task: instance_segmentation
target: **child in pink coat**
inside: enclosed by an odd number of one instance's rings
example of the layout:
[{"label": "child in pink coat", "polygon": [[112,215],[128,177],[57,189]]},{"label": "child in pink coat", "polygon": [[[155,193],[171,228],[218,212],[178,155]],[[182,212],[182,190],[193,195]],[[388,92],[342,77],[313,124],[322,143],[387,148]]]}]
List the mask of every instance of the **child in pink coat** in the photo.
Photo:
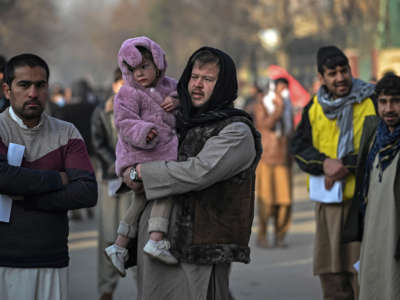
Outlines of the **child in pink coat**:
[{"label": "child in pink coat", "polygon": [[[137,164],[157,160],[177,160],[178,141],[175,130],[175,116],[170,112],[177,104],[177,100],[171,97],[176,95],[176,80],[165,76],[167,64],[164,51],[158,44],[146,37],[136,37],[123,42],[118,55],[118,61],[125,83],[115,97],[114,107],[115,125],[118,132],[118,140],[116,148],[116,173],[120,177],[126,169]],[[169,264],[177,264],[177,260],[169,251],[169,243],[164,236],[168,232],[169,216],[173,201],[169,198],[154,200],[149,226],[150,238],[144,248],[144,252],[157,259]],[[144,194],[140,195],[135,195],[129,208],[124,218],[120,223],[118,230],[118,236],[115,243],[105,249],[106,254],[114,266],[122,276],[126,275],[124,264],[128,258],[128,253],[126,248],[130,238],[136,237],[138,219],[146,204]],[[131,177],[134,181],[134,168],[131,168]]]}]

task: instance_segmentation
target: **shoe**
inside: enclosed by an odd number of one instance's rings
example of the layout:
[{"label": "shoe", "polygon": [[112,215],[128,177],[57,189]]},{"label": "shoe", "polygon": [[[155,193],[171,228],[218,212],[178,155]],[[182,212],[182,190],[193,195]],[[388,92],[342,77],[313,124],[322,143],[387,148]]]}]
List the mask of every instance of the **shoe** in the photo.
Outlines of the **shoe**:
[{"label": "shoe", "polygon": [[124,268],[125,263],[128,259],[128,250],[115,244],[114,244],[110,246],[106,248],[105,248],[104,252],[107,258],[122,277],[126,276],[125,266]]},{"label": "shoe", "polygon": [[177,264],[178,260],[170,253],[169,248],[170,250],[170,245],[169,241],[165,240],[156,241],[150,240],[146,243],[146,244],[143,250],[146,254],[167,264]]}]

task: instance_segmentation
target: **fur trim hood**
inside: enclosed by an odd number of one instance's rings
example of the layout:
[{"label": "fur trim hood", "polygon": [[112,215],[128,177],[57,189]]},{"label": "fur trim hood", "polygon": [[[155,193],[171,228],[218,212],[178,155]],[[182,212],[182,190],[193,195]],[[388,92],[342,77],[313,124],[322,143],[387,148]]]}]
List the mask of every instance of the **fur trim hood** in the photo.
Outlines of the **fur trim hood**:
[{"label": "fur trim hood", "polygon": [[134,81],[132,73],[125,64],[124,61],[128,64],[133,67],[137,67],[142,61],[142,55],[136,47],[141,46],[147,48],[152,54],[154,63],[158,70],[162,71],[161,72],[158,82],[159,83],[164,76],[167,67],[167,63],[165,53],[163,49],[155,42],[149,38],[144,36],[126,39],[122,44],[118,54],[118,64],[122,72],[123,77],[124,81],[128,83],[128,85],[138,87],[139,85]]}]

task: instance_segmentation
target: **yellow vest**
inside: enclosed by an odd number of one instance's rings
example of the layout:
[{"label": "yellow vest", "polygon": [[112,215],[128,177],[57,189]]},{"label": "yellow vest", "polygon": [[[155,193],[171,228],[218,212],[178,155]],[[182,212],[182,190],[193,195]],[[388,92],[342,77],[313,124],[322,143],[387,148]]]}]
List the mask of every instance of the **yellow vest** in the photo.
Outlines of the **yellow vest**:
[{"label": "yellow vest", "polygon": [[[317,96],[314,96],[313,100],[313,104],[310,108],[308,114],[310,123],[312,130],[312,136],[313,146],[321,152],[331,158],[337,158],[337,150],[340,131],[336,119],[331,120],[326,117],[321,106],[318,102]],[[372,99],[366,98],[361,103],[353,104],[353,130],[354,136],[353,140],[354,146],[354,153],[357,154],[359,150],[360,142],[362,134],[362,130],[365,117],[369,115],[376,115]],[[351,174],[346,178],[344,192],[344,200],[350,199],[353,197],[355,189],[355,176]]]}]

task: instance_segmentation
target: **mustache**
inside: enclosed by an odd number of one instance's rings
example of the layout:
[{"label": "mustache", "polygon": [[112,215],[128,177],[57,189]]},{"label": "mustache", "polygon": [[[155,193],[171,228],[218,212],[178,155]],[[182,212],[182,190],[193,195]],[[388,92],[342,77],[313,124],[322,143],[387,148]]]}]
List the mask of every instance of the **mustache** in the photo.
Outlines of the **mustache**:
[{"label": "mustache", "polygon": [[198,94],[204,95],[203,91],[199,90],[192,90],[191,94],[195,93]]},{"label": "mustache", "polygon": [[31,105],[37,105],[41,106],[41,105],[40,101],[36,100],[32,100],[28,101],[24,103],[24,106]]},{"label": "mustache", "polygon": [[341,81],[343,82],[339,82],[335,84],[336,87],[341,86],[349,86],[349,83],[346,81]]},{"label": "mustache", "polygon": [[384,116],[382,117],[398,117],[399,115],[395,113],[387,113],[382,115]]}]

